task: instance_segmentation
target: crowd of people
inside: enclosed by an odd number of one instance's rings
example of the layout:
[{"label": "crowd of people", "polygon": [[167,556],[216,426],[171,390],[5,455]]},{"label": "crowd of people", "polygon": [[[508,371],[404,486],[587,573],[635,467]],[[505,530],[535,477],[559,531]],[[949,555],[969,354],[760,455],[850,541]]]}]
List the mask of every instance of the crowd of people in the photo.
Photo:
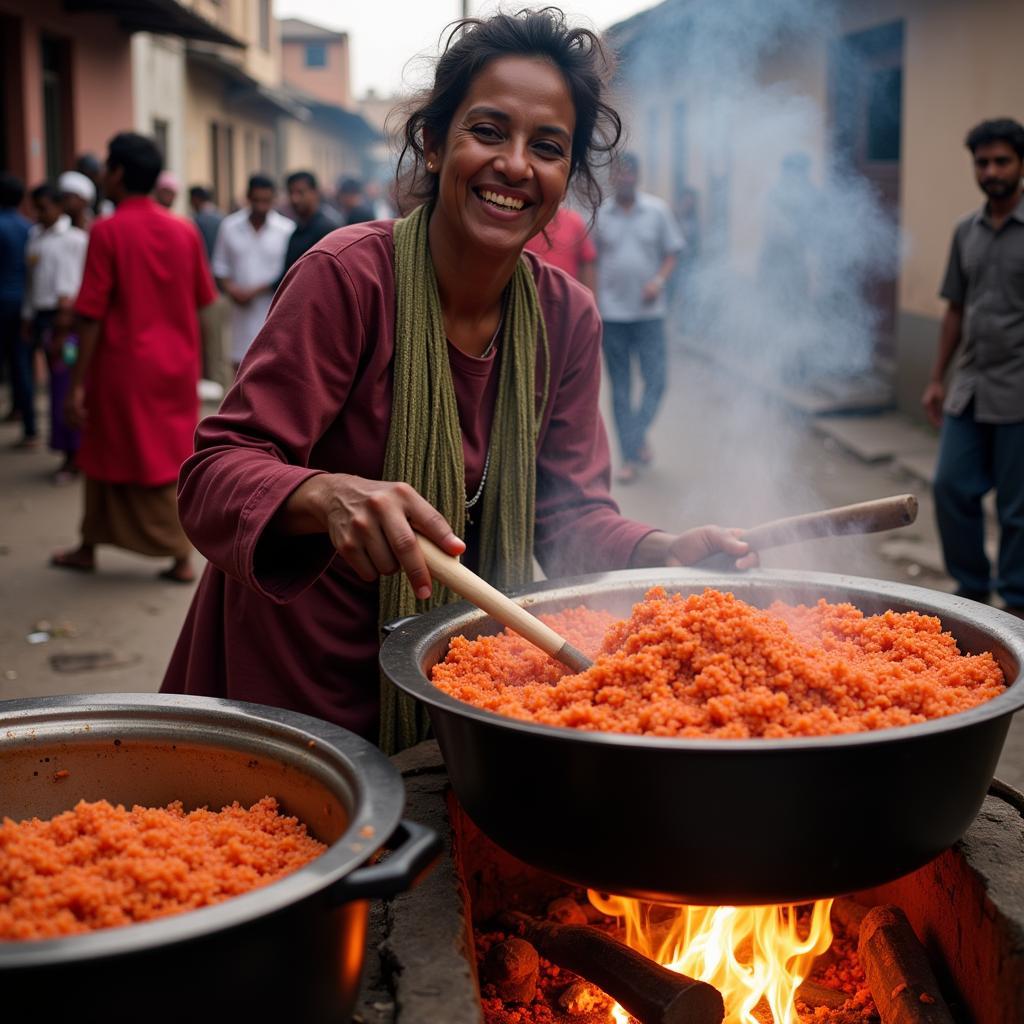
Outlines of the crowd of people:
[{"label": "crowd of people", "polygon": [[[36,382],[44,361],[49,384],[49,446],[62,457],[52,477],[60,485],[77,479],[81,431],[69,425],[63,409],[78,349],[74,305],[81,286],[90,229],[97,217],[112,215],[115,205],[102,187],[103,165],[88,153],[55,182],[39,184],[26,195],[23,183],[10,174],[0,175],[0,236],[4,248],[0,272],[0,340],[10,396],[8,420],[20,419],[24,431],[16,447],[31,450],[42,444],[35,402]],[[666,381],[665,294],[684,241],[671,211],[660,199],[637,190],[638,160],[624,153],[613,175],[614,193],[587,223],[579,211],[563,203],[548,226],[525,246],[596,293],[604,322],[606,364],[613,389],[614,417],[622,458],[618,482],[629,483],[652,457],[647,435],[663,397]],[[200,312],[202,348],[201,375],[228,387],[265,320],[275,291],[297,259],[337,227],[392,218],[396,211],[377,187],[347,176],[339,181],[332,201],[326,201],[314,173],[301,169],[286,175],[282,197],[273,178],[260,172],[250,175],[243,205],[226,215],[215,205],[210,188],[197,184],[188,189],[189,208],[216,285],[215,301]],[[183,185],[173,170],[161,169],[149,195],[166,211],[173,211]],[[634,400],[636,370],[643,386]]]},{"label": "crowd of people", "polygon": [[[49,386],[49,447],[62,457],[52,477],[56,484],[72,483],[79,475],[80,431],[68,425],[63,409],[79,345],[74,307],[82,282],[90,231],[97,218],[113,215],[116,206],[102,187],[103,164],[89,153],[78,158],[75,168],[30,189],[14,175],[0,172],[0,378],[6,382],[9,398],[7,421],[20,421],[23,432],[15,447],[28,451],[42,446],[44,433],[37,417],[36,390],[44,364]],[[394,212],[380,192],[349,176],[339,181],[334,204],[324,200],[315,174],[303,170],[290,173],[285,180],[286,203],[281,203],[274,179],[258,172],[250,177],[244,207],[226,215],[217,208],[209,188],[193,184],[188,195],[192,221],[199,230],[220,297],[203,318],[203,374],[224,385],[229,384],[248,346],[260,328],[276,288],[297,259],[330,231],[347,225],[393,216]],[[172,212],[182,186],[176,173],[162,169],[150,193],[154,203]]]},{"label": "crowd of people", "polygon": [[[339,182],[337,207],[323,201],[315,174],[301,170],[286,176],[288,217],[278,211],[276,182],[261,173],[250,177],[245,206],[224,217],[203,185],[189,189],[192,222],[171,212],[182,186],[150,138],[124,132],[112,139],[105,164],[86,154],[67,172],[30,190],[13,174],[0,173],[0,348],[9,401],[5,418],[22,426],[16,450],[37,450],[47,433],[50,448],[61,456],[52,480],[61,485],[83,478],[85,497],[80,542],[74,549],[53,553],[52,566],[91,572],[97,545],[111,544],[146,555],[171,557],[165,580],[192,581],[191,546],[178,521],[174,491],[179,466],[190,451],[198,412],[197,385],[203,373],[228,384],[264,320],[275,290],[298,257],[335,228],[389,215],[353,177]],[[44,367],[49,386],[49,430],[37,420],[37,386]]]}]

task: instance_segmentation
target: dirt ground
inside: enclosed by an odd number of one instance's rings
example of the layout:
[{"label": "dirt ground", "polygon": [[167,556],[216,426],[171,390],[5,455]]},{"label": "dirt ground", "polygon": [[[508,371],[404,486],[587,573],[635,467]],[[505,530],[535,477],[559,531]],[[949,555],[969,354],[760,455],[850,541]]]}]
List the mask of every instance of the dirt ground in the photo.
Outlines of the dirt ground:
[{"label": "dirt ground", "polygon": [[[940,564],[931,502],[925,486],[882,465],[864,463],[815,433],[804,417],[690,358],[677,354],[671,365],[667,401],[650,439],[656,460],[635,484],[614,489],[626,515],[673,530],[710,521],[746,527],[779,516],[909,491],[917,494],[922,505],[917,524],[902,531],[927,556],[912,562],[885,556],[885,535],[819,541],[765,555],[765,566],[839,572],[949,590],[951,581],[926,566]],[[62,572],[46,565],[51,551],[74,544],[82,506],[80,486],[57,487],[50,481],[59,459],[45,450],[28,453],[10,450],[19,433],[14,425],[2,425],[0,437],[0,699],[72,693],[156,691],[195,588],[157,579],[164,562],[101,548],[95,574]],[[1000,778],[1024,789],[1024,716],[1018,716],[999,765]],[[82,655],[69,663],[62,655]]]}]

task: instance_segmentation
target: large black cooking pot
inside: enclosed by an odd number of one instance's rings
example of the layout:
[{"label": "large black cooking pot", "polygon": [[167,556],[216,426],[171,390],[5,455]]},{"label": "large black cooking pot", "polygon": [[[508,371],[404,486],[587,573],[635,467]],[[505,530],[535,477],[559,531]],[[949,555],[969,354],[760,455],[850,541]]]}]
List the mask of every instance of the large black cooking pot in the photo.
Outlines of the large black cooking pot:
[{"label": "large black cooking pot", "polygon": [[992,651],[1011,685],[1003,695],[972,710],[919,725],[847,735],[816,738],[731,740],[663,739],[544,726],[507,718],[465,704],[437,690],[429,681],[430,668],[446,655],[450,638],[498,632],[492,619],[462,603],[404,622],[385,642],[381,654],[382,669],[396,685],[427,704],[457,798],[475,822],[498,844],[525,861],[579,885],[644,899],[714,905],[784,903],[831,896],[886,882],[920,866],[959,839],[977,812],[993,775],[1012,714],[1024,704],[1024,622],[989,607],[920,588],[839,575],[769,571],[721,575],[678,569],[627,571],[529,586],[513,595],[537,614],[582,605],[623,615],[654,584],[687,594],[711,587],[728,591],[753,604],[850,601],[866,613],[913,610],[939,617],[965,653]]},{"label": "large black cooking pot", "polygon": [[[72,807],[79,799],[159,806],[180,799],[188,809],[276,797],[284,813],[297,815],[329,849],[322,856],[280,881],[217,905],[145,923],[48,941],[0,942],[0,993],[10,1012],[39,1021],[139,1020],[148,1022],[241,1021],[348,1022],[356,998],[364,955],[368,900],[407,889],[434,858],[439,842],[432,831],[400,819],[405,795],[400,775],[377,749],[348,731],[303,715],[234,701],[161,695],[112,694],[0,702],[0,816],[47,818]],[[367,864],[385,844],[394,851],[387,859]]]}]

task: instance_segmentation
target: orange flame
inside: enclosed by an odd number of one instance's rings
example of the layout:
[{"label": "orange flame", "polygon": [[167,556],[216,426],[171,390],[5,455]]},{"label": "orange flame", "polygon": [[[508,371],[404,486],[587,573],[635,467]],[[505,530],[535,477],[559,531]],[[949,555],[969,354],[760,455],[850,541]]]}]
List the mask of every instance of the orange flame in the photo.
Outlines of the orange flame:
[{"label": "orange flame", "polygon": [[[800,1024],[795,1007],[795,991],[810,973],[815,958],[830,948],[833,937],[830,921],[831,899],[814,903],[809,928],[798,928],[798,914],[793,906],[738,907],[670,907],[590,892],[590,901],[605,914],[623,918],[625,943],[670,969],[711,984],[721,992],[725,1005],[725,1024],[764,1024],[764,1008],[770,1009],[774,1024]],[[629,1024],[629,1014],[616,1004],[611,1015],[617,1024]],[[752,1011],[761,1004],[758,1016]]]}]

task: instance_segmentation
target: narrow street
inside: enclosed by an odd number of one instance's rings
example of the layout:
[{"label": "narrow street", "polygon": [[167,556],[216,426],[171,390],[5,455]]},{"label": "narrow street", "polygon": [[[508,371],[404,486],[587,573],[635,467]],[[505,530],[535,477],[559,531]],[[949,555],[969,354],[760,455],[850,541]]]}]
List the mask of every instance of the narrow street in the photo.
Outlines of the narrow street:
[{"label": "narrow street", "polygon": [[[655,462],[635,484],[615,490],[626,515],[671,529],[711,522],[748,527],[772,518],[904,492],[916,493],[922,505],[917,523],[902,531],[898,547],[888,535],[824,540],[766,554],[764,566],[839,572],[949,590],[952,582],[932,568],[939,562],[932,504],[925,484],[882,463],[865,463],[814,431],[809,420],[747,385],[678,353],[672,361],[666,404],[651,439]],[[0,699],[65,693],[156,691],[194,588],[156,579],[164,563],[102,548],[96,574],[62,572],[46,566],[50,551],[75,543],[81,498],[78,486],[56,488],[49,479],[58,462],[48,451],[26,453],[9,450],[18,435],[13,425],[0,428]],[[1000,779],[1024,789],[1024,717],[1018,716],[998,768]],[[909,562],[905,551],[919,551],[922,557]]]}]

